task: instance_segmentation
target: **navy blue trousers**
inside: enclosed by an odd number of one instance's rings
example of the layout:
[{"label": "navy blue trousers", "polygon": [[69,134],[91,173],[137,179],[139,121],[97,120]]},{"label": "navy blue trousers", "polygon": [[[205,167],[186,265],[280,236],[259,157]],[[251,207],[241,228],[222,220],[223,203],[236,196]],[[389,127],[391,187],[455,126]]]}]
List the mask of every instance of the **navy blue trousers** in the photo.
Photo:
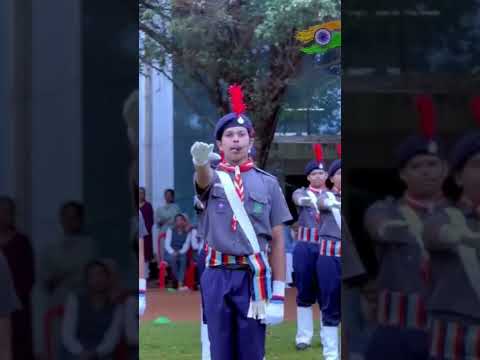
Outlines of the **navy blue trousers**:
[{"label": "navy blue trousers", "polygon": [[250,272],[243,270],[232,270],[221,268],[206,268],[201,279],[201,291],[205,317],[208,324],[208,330],[211,354],[211,360],[263,360],[265,353],[266,326],[259,321],[247,317],[250,302],[251,286],[251,277]]},{"label": "navy blue trousers", "polygon": [[316,271],[320,292],[320,299],[319,301],[322,314],[322,324],[325,326],[338,326],[341,320],[341,257],[325,256],[319,255],[317,260]]},{"label": "navy blue trousers", "polygon": [[429,359],[429,346],[428,335],[425,331],[387,326],[379,326],[373,333],[365,354],[365,359],[372,360],[401,360],[405,359],[412,360],[424,360]]},{"label": "navy blue trousers", "polygon": [[316,266],[319,253],[319,246],[316,244],[299,241],[295,246],[293,253],[293,268],[295,279],[295,286],[297,290],[297,294],[296,301],[298,306],[303,307],[309,307],[317,302],[320,303],[320,290],[317,277]]}]

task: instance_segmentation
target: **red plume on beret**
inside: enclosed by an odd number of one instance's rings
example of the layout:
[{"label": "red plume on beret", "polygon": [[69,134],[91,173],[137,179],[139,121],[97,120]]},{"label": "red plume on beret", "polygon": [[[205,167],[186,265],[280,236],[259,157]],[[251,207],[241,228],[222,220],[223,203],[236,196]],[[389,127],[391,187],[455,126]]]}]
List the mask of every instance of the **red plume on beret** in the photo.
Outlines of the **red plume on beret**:
[{"label": "red plume on beret", "polygon": [[314,152],[315,156],[315,160],[316,158],[317,162],[319,162],[323,161],[323,152],[322,145],[320,144],[314,144],[313,147]]},{"label": "red plume on beret", "polygon": [[478,126],[480,126],[480,96],[475,96],[471,101],[471,110],[475,120],[476,121]]},{"label": "red plume on beret", "polygon": [[338,157],[341,159],[342,151],[341,147],[341,143],[339,143],[336,145],[336,149]]},{"label": "red plume on beret", "polygon": [[243,98],[244,97],[242,89],[240,85],[235,84],[230,86],[229,85],[228,93],[229,91],[230,99],[231,110],[239,116],[245,112],[246,108]]},{"label": "red plume on beret", "polygon": [[420,124],[422,133],[426,138],[431,139],[434,137],[436,130],[436,114],[434,106],[432,97],[427,95],[421,95],[416,97],[416,105],[417,111],[420,117]]}]

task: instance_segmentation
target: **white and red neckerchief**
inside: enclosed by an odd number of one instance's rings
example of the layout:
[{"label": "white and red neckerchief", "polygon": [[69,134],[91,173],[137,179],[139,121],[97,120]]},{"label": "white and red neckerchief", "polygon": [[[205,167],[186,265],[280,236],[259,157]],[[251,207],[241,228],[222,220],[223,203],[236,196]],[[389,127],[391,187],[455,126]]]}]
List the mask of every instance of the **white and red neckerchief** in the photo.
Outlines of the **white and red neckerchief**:
[{"label": "white and red neckerchief", "polygon": [[[244,202],[245,194],[243,182],[241,176],[241,172],[245,172],[250,170],[254,167],[254,163],[249,159],[240,165],[233,166],[223,160],[218,164],[218,170],[226,172],[234,173],[234,183],[235,189],[242,203]],[[238,226],[238,221],[233,214],[231,225],[232,231],[236,231]]]},{"label": "white and red neckerchief", "polygon": [[435,198],[430,201],[423,201],[416,199],[408,194],[406,193],[404,197],[408,205],[414,209],[421,209],[425,210],[430,213],[434,210],[437,205],[443,200],[443,196],[440,194]]},{"label": "white and red neckerchief", "polygon": [[[313,192],[314,194],[319,195],[323,193],[326,189],[325,187],[317,188],[315,188],[310,185],[308,189],[308,190]],[[316,212],[315,216],[317,223],[320,223],[320,213],[318,212]]]}]

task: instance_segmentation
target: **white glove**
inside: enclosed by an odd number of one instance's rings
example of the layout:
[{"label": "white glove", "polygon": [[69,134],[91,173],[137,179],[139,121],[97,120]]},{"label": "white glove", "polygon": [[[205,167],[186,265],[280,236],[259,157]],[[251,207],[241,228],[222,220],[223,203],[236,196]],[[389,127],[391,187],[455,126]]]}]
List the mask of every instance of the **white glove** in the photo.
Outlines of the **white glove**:
[{"label": "white glove", "polygon": [[407,229],[408,231],[408,223],[402,220],[389,220],[391,221],[386,221],[379,227],[378,232],[379,237],[383,239],[386,235],[388,230],[389,231],[398,231],[403,229]]},{"label": "white glove", "polygon": [[146,295],[146,280],[144,279],[139,279],[139,316],[143,316],[144,313],[146,309],[146,302],[147,304]]},{"label": "white glove", "polygon": [[283,322],[284,318],[284,305],[285,287],[285,283],[281,281],[273,281],[273,287],[272,298],[268,304],[266,310],[266,317],[262,321],[262,323],[272,326],[277,325]]},{"label": "white glove", "polygon": [[207,164],[208,164],[210,156],[213,150],[214,146],[213,144],[208,144],[201,142],[195,142],[192,146],[190,151],[192,156],[193,164],[196,166],[203,166]]},{"label": "white glove", "polygon": [[218,154],[214,152],[211,152],[209,155],[209,160],[210,162],[217,161],[221,160],[221,156]]},{"label": "white glove", "polygon": [[463,236],[464,236],[464,233],[459,228],[455,226],[450,224],[446,224],[446,225],[441,226],[440,231],[441,243],[448,246],[455,246],[460,244]]},{"label": "white glove", "polygon": [[301,206],[308,207],[314,207],[314,203],[313,205],[312,200],[310,197],[302,197],[298,199]]},{"label": "white glove", "polygon": [[337,201],[330,198],[328,198],[323,201],[323,202],[326,207],[331,208],[336,207],[340,208],[341,204],[341,203]]}]

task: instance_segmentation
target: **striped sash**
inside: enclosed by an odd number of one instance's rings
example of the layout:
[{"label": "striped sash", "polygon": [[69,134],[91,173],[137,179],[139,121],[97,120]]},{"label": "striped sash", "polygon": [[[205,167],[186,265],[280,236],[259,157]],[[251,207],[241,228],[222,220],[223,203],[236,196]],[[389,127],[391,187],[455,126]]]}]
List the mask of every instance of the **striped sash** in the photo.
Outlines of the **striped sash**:
[{"label": "striped sash", "polygon": [[236,256],[224,254],[210,247],[208,247],[206,259],[205,258],[206,267],[215,267],[223,265],[248,265],[250,270],[252,271],[252,298],[253,302],[262,300],[265,301],[269,301],[272,297],[272,282],[271,269],[269,265],[267,255],[263,252],[258,253],[247,256]]},{"label": "striped sash", "polygon": [[320,253],[318,253],[322,256],[341,257],[341,241],[331,240],[322,239],[320,242]]},{"label": "striped sash", "polygon": [[433,359],[472,360],[480,360],[480,326],[468,326],[454,322],[447,322],[440,320],[432,320],[431,325],[431,334],[430,355]]},{"label": "striped sash", "polygon": [[297,240],[300,241],[314,243],[318,244],[320,240],[319,236],[318,229],[314,227],[310,228],[311,227],[299,227],[298,229],[297,236]]},{"label": "striped sash", "polygon": [[423,297],[417,294],[405,294],[398,292],[392,292],[384,289],[379,295],[378,312],[378,322],[383,325],[425,330],[427,326],[427,320],[425,303]]}]

